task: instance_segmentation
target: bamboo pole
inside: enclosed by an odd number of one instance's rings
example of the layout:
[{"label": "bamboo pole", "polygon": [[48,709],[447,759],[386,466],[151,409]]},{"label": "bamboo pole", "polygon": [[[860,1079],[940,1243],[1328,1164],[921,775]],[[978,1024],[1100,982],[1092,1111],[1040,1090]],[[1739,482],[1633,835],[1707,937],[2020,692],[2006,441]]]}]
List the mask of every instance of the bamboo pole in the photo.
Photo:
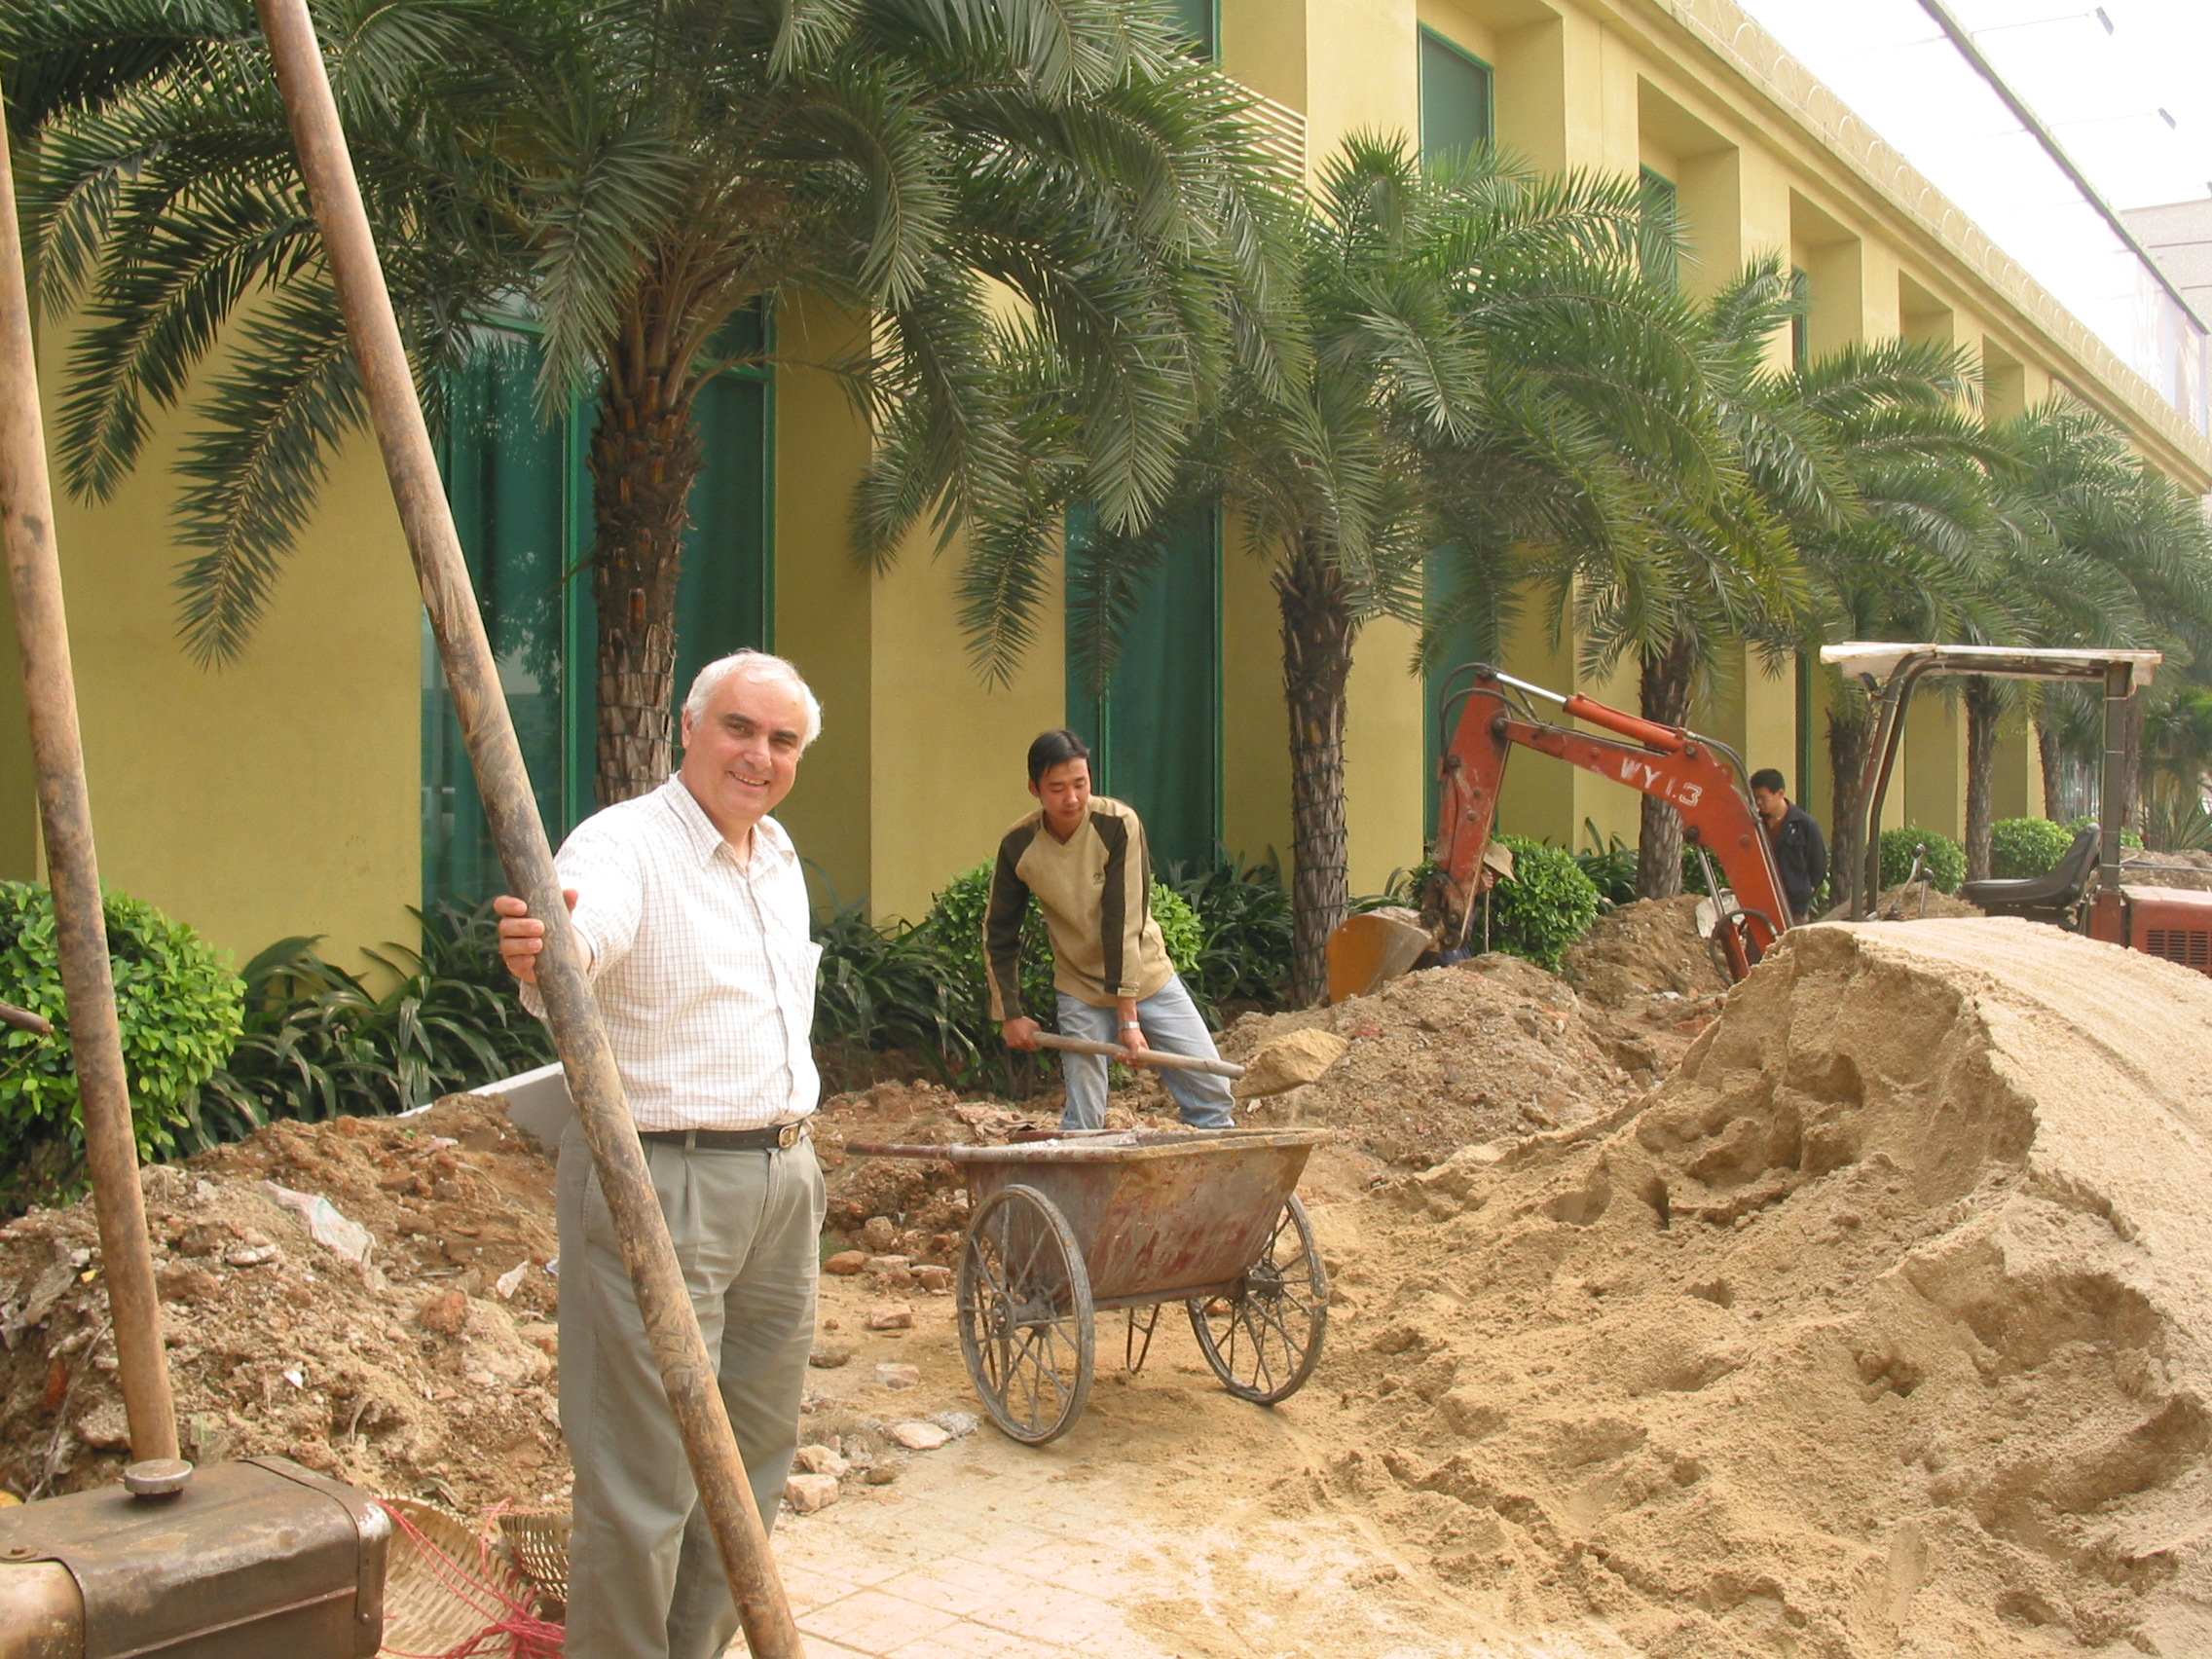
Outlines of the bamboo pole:
[{"label": "bamboo pole", "polygon": [[547,929],[536,976],[587,1146],[593,1157],[654,1355],[751,1650],[761,1659],[802,1659],[801,1641],[774,1567],[707,1350],[662,1215],[588,982],[470,582],[306,0],[256,0],[386,466],[494,837],[510,885]]},{"label": "bamboo pole", "polygon": [[0,520],[18,644],[32,755],[85,1140],[132,1456],[137,1460],[177,1457],[178,1439],[142,1195],[84,768],[37,382],[33,334],[4,120],[0,122]]}]

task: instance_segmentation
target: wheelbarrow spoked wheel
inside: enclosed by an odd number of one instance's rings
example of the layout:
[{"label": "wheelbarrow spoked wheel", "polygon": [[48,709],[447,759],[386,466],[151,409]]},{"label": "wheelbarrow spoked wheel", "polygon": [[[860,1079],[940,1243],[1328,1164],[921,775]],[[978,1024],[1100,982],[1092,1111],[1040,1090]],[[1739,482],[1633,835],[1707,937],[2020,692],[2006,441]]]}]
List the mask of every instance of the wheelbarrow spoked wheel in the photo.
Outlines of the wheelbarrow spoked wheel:
[{"label": "wheelbarrow spoked wheel", "polygon": [[1036,1445],[1052,1441],[1074,1423],[1087,1403],[1094,1363],[1093,1309],[1087,1267],[1064,1216],[1041,1191],[1016,1183],[991,1196],[972,1218],[963,1242],[958,1282],[958,1321],[963,1353],[979,1396],[996,1425],[1016,1441]]},{"label": "wheelbarrow spoked wheel", "polygon": [[1317,1362],[1325,1333],[1328,1294],[1326,1272],[1306,1209],[1293,1194],[1276,1217],[1267,1247],[1234,1293],[1193,1300],[1187,1305],[1194,1331],[1209,1364],[1231,1393],[1256,1404],[1271,1405],[1288,1397],[1305,1383]]}]

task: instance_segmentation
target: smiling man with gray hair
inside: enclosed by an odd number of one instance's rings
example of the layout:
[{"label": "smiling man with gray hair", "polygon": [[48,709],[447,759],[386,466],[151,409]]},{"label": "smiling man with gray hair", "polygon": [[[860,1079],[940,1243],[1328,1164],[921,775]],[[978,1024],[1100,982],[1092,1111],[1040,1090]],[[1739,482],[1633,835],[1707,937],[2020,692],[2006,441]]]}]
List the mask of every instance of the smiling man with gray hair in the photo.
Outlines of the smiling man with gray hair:
[{"label": "smiling man with gray hair", "polygon": [[[792,839],[773,817],[822,721],[818,703],[795,669],[781,657],[742,650],[704,667],[682,706],[682,764],[659,790],[594,814],[567,838],[556,861],[626,1094],[763,1522],[772,1526],[792,1459],[813,1332],[824,1187],[807,1125],[820,1094],[810,1039],[817,963],[804,880]],[[559,1159],[561,1420],[575,1474],[566,1649],[569,1659],[708,1659],[722,1652],[739,1625],[588,1152],[571,1126]],[[518,898],[498,899],[501,951],[532,1011],[543,928]]]}]

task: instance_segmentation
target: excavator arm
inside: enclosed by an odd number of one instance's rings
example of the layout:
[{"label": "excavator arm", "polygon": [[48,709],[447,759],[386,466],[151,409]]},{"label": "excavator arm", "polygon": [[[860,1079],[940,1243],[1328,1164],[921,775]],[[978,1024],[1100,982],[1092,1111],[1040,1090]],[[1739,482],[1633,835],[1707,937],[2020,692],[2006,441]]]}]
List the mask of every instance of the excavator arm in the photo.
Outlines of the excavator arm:
[{"label": "excavator arm", "polygon": [[[1516,744],[1672,803],[1683,819],[1687,838],[1703,846],[1719,866],[1735,899],[1714,929],[1734,978],[1740,979],[1790,924],[1790,914],[1763,831],[1730,763],[1711,741],[1681,728],[1660,725],[1578,694],[1563,697],[1480,665],[1475,673],[1442,764],[1436,853],[1448,943],[1463,937],[1494,820],[1507,760]],[[1385,940],[1380,928],[1360,928],[1367,918],[1355,916],[1330,940],[1331,1000],[1365,989],[1411,964],[1403,940]],[[1534,719],[1509,693],[1508,687],[1556,701],[1567,716],[1603,726],[1627,742]]]},{"label": "excavator arm", "polygon": [[1682,817],[1688,838],[1703,845],[1720,868],[1736,900],[1720,930],[1734,977],[1740,978],[1789,924],[1789,909],[1754,809],[1742,792],[1733,767],[1706,741],[1685,730],[1654,723],[1577,694],[1558,699],[1566,713],[1635,741],[1618,741],[1527,718],[1509,702],[1503,676],[1479,668],[1443,762],[1436,858],[1446,884],[1451,914],[1464,916],[1491,834],[1510,749],[1518,744],[1672,803]]}]

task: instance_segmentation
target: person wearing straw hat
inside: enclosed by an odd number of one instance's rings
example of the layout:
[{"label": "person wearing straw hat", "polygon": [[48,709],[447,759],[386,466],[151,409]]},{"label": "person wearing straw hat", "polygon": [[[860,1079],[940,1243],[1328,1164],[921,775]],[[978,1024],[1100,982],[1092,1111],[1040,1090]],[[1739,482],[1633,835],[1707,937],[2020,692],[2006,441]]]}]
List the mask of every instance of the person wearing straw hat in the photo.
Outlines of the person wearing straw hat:
[{"label": "person wearing straw hat", "polygon": [[[800,756],[820,729],[820,706],[789,661],[743,650],[702,668],[683,706],[682,767],[657,791],[598,812],[570,834],[556,861],[630,1108],[763,1524],[773,1526],[793,1457],[816,1319],[819,1237],[827,1199],[808,1126],[820,1093],[810,1037],[818,959],[804,879],[791,836],[769,815],[793,787]],[[558,1159],[560,1421],[575,1473],[566,1647],[567,1659],[715,1659],[740,1626],[591,1158],[571,1124]],[[498,899],[501,951],[532,1011],[543,926],[518,898]]]},{"label": "person wearing straw hat", "polygon": [[[1022,1010],[1019,983],[1021,930],[1030,897],[1039,901],[1052,944],[1058,1028],[1065,1035],[1118,1044],[1131,1055],[1148,1051],[1217,1060],[1213,1039],[1178,976],[1150,908],[1151,869],[1143,824],[1127,804],[1091,793],[1088,749],[1076,733],[1063,728],[1043,732],[1027,751],[1028,788],[1040,804],[1003,836],[994,866],[983,930],[991,1009],[1010,1050],[1034,1051],[1041,1026]],[[1104,1056],[1063,1052],[1064,1130],[1099,1129],[1104,1125],[1109,1063]],[[1211,1074],[1171,1068],[1161,1075],[1186,1124],[1205,1128],[1234,1127],[1230,1084]]]}]

